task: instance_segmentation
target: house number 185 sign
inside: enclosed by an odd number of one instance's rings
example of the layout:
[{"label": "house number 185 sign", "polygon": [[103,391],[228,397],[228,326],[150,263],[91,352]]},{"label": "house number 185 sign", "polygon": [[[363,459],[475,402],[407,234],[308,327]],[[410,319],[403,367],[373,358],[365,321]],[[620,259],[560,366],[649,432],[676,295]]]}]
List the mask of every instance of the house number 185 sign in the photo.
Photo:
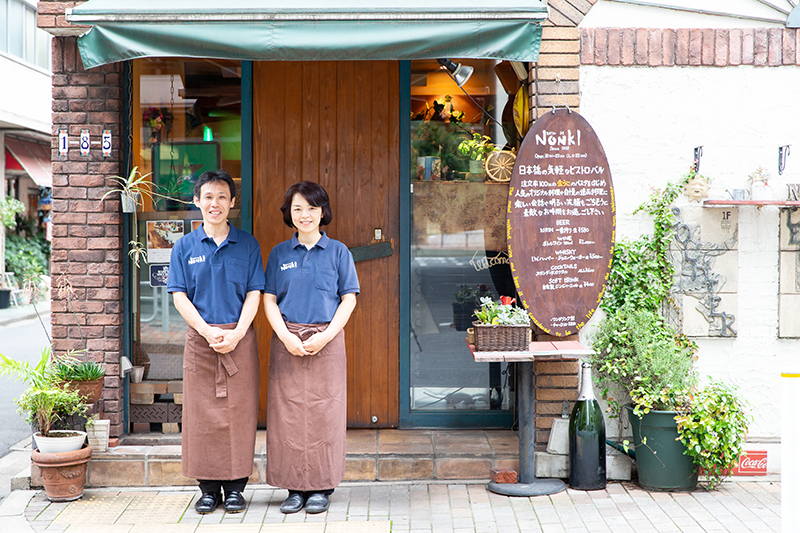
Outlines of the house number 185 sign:
[{"label": "house number 185 sign", "polygon": [[588,321],[595,311],[604,291],[612,256],[615,233],[615,205],[611,175],[602,145],[588,122],[576,112],[558,110],[540,117],[527,133],[519,151],[509,189],[507,220],[507,236],[512,273],[519,296],[537,326],[550,335],[563,336],[574,334]]}]

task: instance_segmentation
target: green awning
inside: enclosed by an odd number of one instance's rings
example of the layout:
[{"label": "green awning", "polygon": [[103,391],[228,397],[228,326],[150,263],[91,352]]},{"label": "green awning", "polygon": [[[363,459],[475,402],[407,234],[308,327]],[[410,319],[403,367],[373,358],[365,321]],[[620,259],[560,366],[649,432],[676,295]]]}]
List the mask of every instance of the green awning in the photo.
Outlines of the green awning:
[{"label": "green awning", "polygon": [[452,58],[484,58],[520,61],[537,61],[541,36],[541,22],[549,16],[544,0],[461,1],[456,3],[432,0],[340,1],[333,7],[325,0],[295,0],[290,3],[271,0],[230,0],[222,3],[205,0],[138,0],[134,3],[115,0],[90,0],[67,13],[68,22],[93,26],[78,42],[84,66],[88,68],[124,60],[146,57],[199,57],[244,60],[391,60]]}]

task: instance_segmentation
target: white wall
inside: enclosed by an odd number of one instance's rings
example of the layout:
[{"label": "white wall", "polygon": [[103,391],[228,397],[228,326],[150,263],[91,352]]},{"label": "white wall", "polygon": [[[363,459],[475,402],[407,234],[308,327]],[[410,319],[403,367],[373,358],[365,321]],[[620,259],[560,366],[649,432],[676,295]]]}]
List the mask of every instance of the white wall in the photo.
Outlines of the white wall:
[{"label": "white wall", "polygon": [[[580,24],[580,27],[647,28],[736,28],[763,27],[783,27],[787,16],[779,11],[766,5],[759,0],[672,0],[648,1],[652,3],[692,9],[716,14],[702,14],[672,9],[642,6],[604,0],[600,0],[592,8]],[[786,0],[771,0],[773,5],[786,12],[790,12],[793,6]]]},{"label": "white wall", "polygon": [[[652,232],[652,221],[630,213],[647,198],[653,187],[662,187],[669,180],[677,180],[690,168],[694,146],[704,145],[700,172],[712,179],[711,197],[724,198],[726,188],[747,188],[747,176],[761,165],[773,175],[770,183],[781,200],[786,198],[785,183],[800,183],[800,107],[795,100],[800,81],[800,67],[757,68],[745,66],[724,68],[670,67],[666,68],[585,66],[581,68],[581,112],[597,132],[608,157],[616,193],[618,238]],[[800,369],[800,340],[777,338],[778,302],[779,217],[777,207],[739,207],[738,335],[736,339],[699,339],[699,371],[738,385],[753,408],[754,419],[748,441],[775,442],[780,436],[780,373]],[[790,144],[795,153],[789,156],[784,176],[777,176],[778,146]],[[581,338],[587,342],[597,317],[581,333]],[[689,200],[682,195],[678,204],[687,205]]]},{"label": "white wall", "polygon": [[49,135],[51,131],[51,88],[51,76],[40,70],[4,56],[0,55],[0,77],[3,81],[0,85],[0,126],[35,130]]}]

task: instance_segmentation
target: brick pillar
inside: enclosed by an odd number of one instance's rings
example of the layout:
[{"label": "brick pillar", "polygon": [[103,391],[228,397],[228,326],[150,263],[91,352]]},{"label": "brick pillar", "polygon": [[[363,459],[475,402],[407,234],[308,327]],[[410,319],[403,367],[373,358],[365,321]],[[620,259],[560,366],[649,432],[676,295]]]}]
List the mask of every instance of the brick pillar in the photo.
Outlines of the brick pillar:
[{"label": "brick pillar", "polygon": [[[597,0],[549,0],[550,17],[544,24],[538,61],[530,65],[529,73],[530,115],[531,123],[555,106],[580,111],[580,101],[579,72],[582,48],[585,48],[578,25]],[[536,419],[535,442],[537,448],[543,448],[548,442],[553,419],[561,416],[564,401],[569,402],[569,412],[578,396],[580,365],[578,361],[557,360],[537,362],[535,366]],[[577,334],[566,339],[548,336],[541,331],[535,331],[535,339],[540,340],[578,340]]]},{"label": "brick pillar", "polygon": [[571,110],[579,111],[580,105],[579,82],[580,48],[580,30],[576,27],[567,27],[545,26],[543,30],[539,59],[531,71],[529,80],[531,84],[531,118],[535,119],[547,112],[551,111],[554,105],[558,108],[563,108],[568,105]]},{"label": "brick pillar", "polygon": [[67,22],[65,16],[66,9],[71,9],[78,5],[84,4],[84,0],[39,0],[37,4],[37,26],[54,35],[59,36],[76,36],[81,34],[88,30],[91,26],[84,26],[72,25]]},{"label": "brick pillar", "polygon": [[545,447],[548,442],[553,418],[560,418],[563,410],[563,405],[565,401],[569,402],[569,414],[578,396],[580,364],[577,360],[554,360],[552,361],[540,361],[535,363],[535,392],[536,396],[535,443],[537,447]]},{"label": "brick pillar", "polygon": [[[76,36],[57,36],[52,39],[52,75],[53,115],[52,159],[53,181],[52,298],[51,315],[53,346],[56,353],[87,348],[89,359],[104,363],[107,370],[102,398],[104,414],[111,422],[111,436],[119,436],[123,431],[123,390],[118,376],[122,346],[122,261],[125,257],[122,247],[120,201],[116,198],[99,200],[108,189],[105,177],[121,174],[121,63],[85,70],[78,54]],[[111,129],[114,150],[110,157],[102,157],[99,143],[103,129]],[[81,156],[78,142],[82,129],[89,129],[92,143],[89,157]],[[60,156],[58,150],[59,129],[68,129],[70,143],[68,156]],[[60,293],[57,286],[67,280],[74,290],[71,299]],[[40,11],[47,2],[39,2]]]}]

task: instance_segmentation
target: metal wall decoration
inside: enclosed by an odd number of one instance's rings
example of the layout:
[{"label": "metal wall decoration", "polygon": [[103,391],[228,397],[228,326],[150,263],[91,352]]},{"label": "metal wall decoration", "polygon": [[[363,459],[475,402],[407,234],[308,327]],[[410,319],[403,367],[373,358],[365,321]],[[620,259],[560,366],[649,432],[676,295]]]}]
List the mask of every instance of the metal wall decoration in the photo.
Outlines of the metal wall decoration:
[{"label": "metal wall decoration", "polygon": [[680,222],[680,208],[672,210],[679,219],[676,225],[674,239],[677,253],[672,256],[675,261],[675,282],[673,288],[673,293],[690,295],[700,298],[696,308],[709,324],[709,336],[731,337],[737,334],[734,324],[736,317],[721,310],[721,298],[719,294],[727,279],[723,274],[713,271],[716,258],[736,248],[739,230],[734,230],[733,236],[721,243],[716,243],[702,240],[700,224]]},{"label": "metal wall decoration", "polygon": [[[799,210],[796,208],[788,209],[786,220],[786,227],[789,231],[789,245],[800,245],[800,221],[796,222],[792,222],[792,215]],[[795,263],[795,290],[800,292],[800,250],[795,253],[797,255]]]}]

